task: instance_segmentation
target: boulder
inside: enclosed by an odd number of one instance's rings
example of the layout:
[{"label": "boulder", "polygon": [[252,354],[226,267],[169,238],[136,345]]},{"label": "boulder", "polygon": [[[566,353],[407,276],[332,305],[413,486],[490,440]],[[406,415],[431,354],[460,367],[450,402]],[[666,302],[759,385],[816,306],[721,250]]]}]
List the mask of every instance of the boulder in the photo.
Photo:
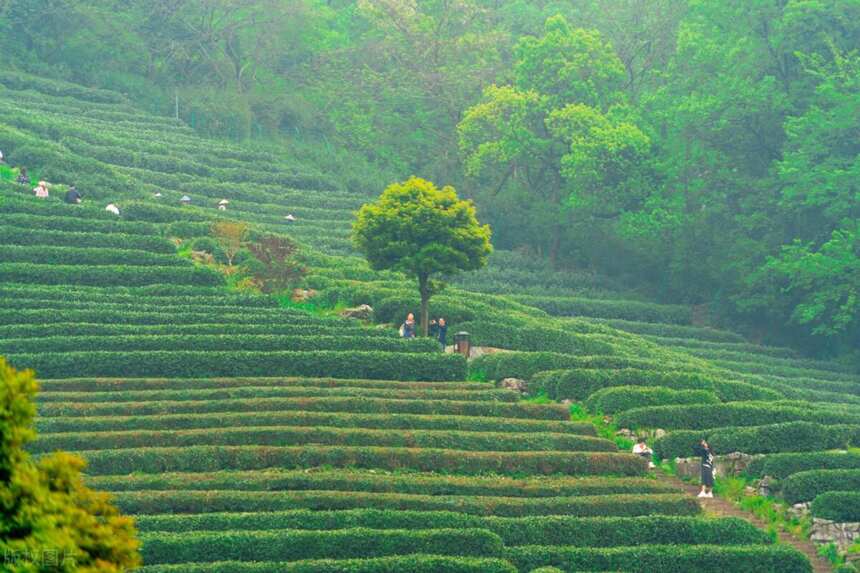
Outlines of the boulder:
[{"label": "boulder", "polygon": [[361,320],[371,320],[373,316],[373,308],[365,303],[360,306],[343,310],[340,315],[345,318],[351,318]]},{"label": "boulder", "polygon": [[715,461],[715,471],[717,475],[729,477],[738,476],[746,469],[750,462],[760,456],[755,456],[738,452],[734,452],[726,455],[716,456]]},{"label": "boulder", "polygon": [[522,393],[527,392],[527,382],[524,380],[516,378],[505,378],[498,382],[497,383],[497,387],[500,388],[512,390]]},{"label": "boulder", "polygon": [[824,545],[835,543],[840,551],[846,551],[856,540],[860,539],[860,522],[836,522],[824,519],[814,518],[811,530],[810,538],[813,542]]},{"label": "boulder", "polygon": [[701,475],[701,460],[698,458],[676,458],[675,461],[677,476],[681,478],[691,478],[700,479]]}]

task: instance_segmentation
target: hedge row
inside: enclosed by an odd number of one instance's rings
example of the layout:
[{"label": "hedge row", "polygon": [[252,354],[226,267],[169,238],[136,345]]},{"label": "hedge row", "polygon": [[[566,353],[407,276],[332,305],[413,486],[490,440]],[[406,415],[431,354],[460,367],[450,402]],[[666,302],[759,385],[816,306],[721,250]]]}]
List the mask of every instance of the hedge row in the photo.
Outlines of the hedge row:
[{"label": "hedge row", "polygon": [[507,518],[448,512],[408,511],[365,509],[335,511],[320,511],[298,510],[281,512],[192,514],[188,515],[143,515],[135,519],[137,526],[144,532],[162,532],[295,529],[316,530],[334,530],[359,527],[378,529],[411,529],[472,528],[488,529],[501,537],[506,546],[537,545],[564,545],[586,547],[600,547],[666,544],[746,545],[771,543],[766,534],[745,520],[734,518],[715,519],[685,516],[598,517],[542,516]]},{"label": "hedge row", "polygon": [[80,378],[40,381],[40,391],[45,392],[86,392],[168,390],[178,391],[185,390],[220,389],[255,387],[291,388],[295,387],[331,389],[383,389],[391,391],[438,391],[433,395],[445,395],[445,393],[457,393],[473,396],[477,399],[498,394],[505,396],[510,395],[510,391],[500,390],[489,384],[472,382],[405,382],[382,380],[341,379],[329,378],[273,378],[254,377],[246,378],[167,379],[163,378]]},{"label": "hedge row", "polygon": [[782,479],[798,472],[821,469],[860,469],[860,453],[814,452],[801,454],[788,453],[769,455],[753,460],[747,467],[744,473],[752,478],[761,478],[767,475],[778,479]]},{"label": "hedge row", "polygon": [[[156,236],[160,234],[159,229],[150,223],[125,221],[117,218],[109,219],[69,216],[57,214],[37,214],[9,212],[8,207],[4,209],[0,203],[0,211],[4,225],[20,228],[25,233],[30,229],[93,233],[120,233],[130,235],[149,235]],[[66,211],[73,211],[78,208],[66,205]]]},{"label": "hedge row", "polygon": [[[393,474],[376,470],[365,471],[349,470],[268,470],[264,472],[220,472],[213,474],[190,473],[92,477],[87,479],[88,485],[101,490],[114,491],[173,490],[294,491],[325,490],[434,495],[492,496],[533,498],[538,497],[563,497],[629,494],[677,493],[677,489],[668,484],[649,478],[569,477],[513,478],[497,476],[463,476],[424,474]],[[369,527],[379,527],[375,524],[365,524]],[[438,527],[449,527],[441,523]]]},{"label": "hedge row", "polygon": [[369,338],[395,338],[396,331],[369,328],[357,325],[351,326],[308,318],[309,322],[297,324],[293,322],[262,324],[212,324],[208,323],[186,324],[110,324],[67,322],[59,322],[51,324],[33,325],[24,324],[0,325],[0,338],[35,338],[64,335],[69,336],[122,336],[132,334],[155,336],[160,335],[222,335],[315,336],[329,335],[358,336]]},{"label": "hedge row", "polygon": [[553,451],[616,452],[618,447],[612,441],[597,437],[568,434],[514,434],[474,432],[434,431],[391,432],[387,430],[345,429],[318,427],[267,426],[261,427],[223,428],[214,433],[211,429],[189,430],[97,432],[43,434],[31,446],[32,452],[43,453],[59,450],[101,450],[151,447],[228,446],[302,446],[316,444],[331,446],[448,449],[467,451],[513,452],[528,451]]},{"label": "hedge row", "polygon": [[241,386],[230,388],[206,388],[126,390],[120,387],[114,390],[100,391],[70,391],[58,390],[43,392],[40,396],[41,403],[58,402],[80,403],[87,402],[107,403],[114,402],[177,401],[246,399],[269,398],[314,398],[327,397],[342,398],[353,397],[410,400],[484,401],[516,402],[520,396],[515,392],[490,388],[477,392],[467,389],[463,390],[438,388],[424,389],[399,388],[400,383],[395,382],[388,387],[331,387],[288,385]]},{"label": "hedge row", "polygon": [[[675,390],[659,387],[641,387],[619,386],[601,389],[590,395],[586,402],[586,406],[593,412],[612,415],[633,408],[652,405],[669,404],[698,404],[719,403],[719,399],[716,394],[702,390]],[[4,345],[0,344],[0,350]]]},{"label": "hedge row", "polygon": [[654,303],[628,300],[609,300],[566,297],[547,297],[523,295],[514,295],[514,299],[521,303],[536,307],[553,315],[562,316],[584,316],[611,319],[619,319],[658,323],[689,325],[692,320],[692,307],[680,305],[663,305]]},{"label": "hedge row", "polygon": [[452,557],[428,555],[408,555],[372,559],[336,560],[310,560],[291,562],[228,561],[199,564],[193,563],[185,563],[177,565],[162,565],[146,566],[138,570],[141,573],[402,573],[407,571],[411,573],[516,573],[516,569],[507,561],[501,559],[464,557]]},{"label": "hedge row", "polygon": [[830,372],[853,373],[852,367],[841,363],[795,357],[767,356],[754,352],[722,349],[684,349],[689,354],[709,360],[720,361],[730,361],[734,363],[754,363],[758,365],[769,366],[776,368],[787,367]]},{"label": "hedge row", "polygon": [[0,262],[5,263],[15,262],[20,263],[46,264],[57,265],[89,265],[93,266],[110,265],[118,265],[135,267],[140,266],[157,266],[161,267],[176,266],[192,266],[189,260],[172,255],[125,249],[93,248],[80,248],[72,246],[57,247],[49,246],[24,246],[6,245],[0,255]]},{"label": "hedge row", "polygon": [[[76,289],[72,284],[61,287],[49,285],[20,285],[17,289],[8,284],[0,289],[0,297],[12,297],[27,304],[32,308],[39,308],[39,304],[52,308],[58,308],[109,305],[113,307],[127,306],[131,308],[139,306],[146,307],[166,307],[212,309],[241,309],[248,312],[263,312],[280,309],[276,300],[270,297],[231,295],[225,293],[221,295],[205,294],[208,288],[223,288],[221,287],[189,287],[202,290],[201,294],[168,296],[162,295],[123,294],[124,289],[112,287],[102,288],[81,287]],[[167,285],[161,287],[178,289],[185,285]],[[346,320],[340,319],[329,322],[347,324]],[[184,259],[169,258],[184,263]]]},{"label": "hedge row", "polygon": [[539,372],[564,369],[601,369],[646,368],[655,366],[653,361],[618,355],[588,356],[576,356],[569,354],[550,352],[501,352],[481,356],[472,361],[471,366],[472,371],[483,372],[487,379],[495,380],[511,377],[529,379]]},{"label": "hedge row", "polygon": [[38,339],[30,338],[0,340],[0,354],[24,354],[48,351],[55,352],[73,352],[91,348],[103,351],[167,351],[179,349],[192,349],[196,352],[213,351],[348,351],[354,350],[411,353],[440,353],[439,342],[429,338],[410,339],[354,336],[341,336],[334,333],[330,335],[299,336],[279,335],[164,335],[90,336],[50,336]]},{"label": "hedge row", "polygon": [[555,328],[531,326],[521,326],[478,320],[469,322],[458,323],[457,328],[470,333],[473,344],[478,345],[512,349],[523,351],[553,351],[584,355],[613,354],[613,347],[606,342],[575,333]]},{"label": "hedge row", "polygon": [[838,469],[834,470],[813,470],[794,473],[780,482],[781,493],[785,500],[792,504],[811,501],[821,494],[831,491],[845,492],[849,491],[860,492],[860,469]]},{"label": "hedge row", "polygon": [[548,370],[535,375],[529,383],[529,393],[545,392],[549,398],[559,399],[585,400],[594,393],[608,388],[637,386],[646,387],[658,387],[677,390],[696,390],[714,392],[714,380],[702,375],[679,371],[660,371],[631,368],[610,369],[580,368],[581,369]]},{"label": "hedge row", "polygon": [[599,324],[603,324],[619,330],[636,334],[665,337],[666,338],[680,338],[718,342],[732,342],[741,343],[746,341],[740,334],[729,331],[720,330],[704,327],[696,327],[679,325],[611,319],[607,320],[594,320]]},{"label": "hedge row", "polygon": [[129,377],[189,377],[260,376],[268,375],[381,379],[410,381],[417,380],[437,381],[448,380],[463,380],[466,376],[466,362],[463,356],[437,353],[396,353],[377,351],[309,351],[287,352],[215,351],[208,352],[188,351],[116,352],[93,351],[56,354],[10,354],[7,359],[19,368],[32,368],[43,378],[60,378],[98,376]]},{"label": "hedge row", "polygon": [[211,491],[161,491],[157,492],[124,492],[113,494],[118,506],[125,512],[137,515],[162,513],[187,514],[231,512],[262,512],[304,509],[319,511],[366,509],[422,511],[451,511],[472,515],[507,517],[558,515],[585,517],[619,516],[632,517],[656,514],[686,516],[696,515],[701,511],[695,500],[680,494],[650,494],[533,498],[484,496],[444,496],[338,491],[270,492]]},{"label": "hedge row", "polygon": [[487,530],[471,529],[380,530],[358,528],[324,531],[285,530],[275,531],[200,532],[179,534],[163,533],[142,535],[142,556],[146,563],[154,564],[233,560],[246,561],[292,561],[327,558],[336,559],[367,558],[418,553],[444,555],[475,556],[499,556],[503,546],[501,538]]},{"label": "hedge row", "polygon": [[226,469],[251,470],[276,467],[285,469],[323,466],[394,470],[405,469],[473,475],[492,472],[507,475],[535,474],[598,475],[605,474],[635,476],[644,474],[646,463],[640,457],[625,454],[596,452],[473,452],[449,450],[370,447],[340,447],[318,446],[296,447],[241,446],[211,447],[207,446],[192,446],[181,448],[149,448],[89,451],[81,453],[88,462],[88,474],[99,475],[137,472],[146,473],[159,473],[175,471],[217,471]]},{"label": "hedge row", "polygon": [[670,429],[704,429],[731,426],[752,426],[769,424],[775,420],[788,421],[808,421],[826,424],[860,424],[860,409],[854,411],[825,408],[818,404],[750,402],[734,402],[715,405],[680,405],[654,406],[631,409],[619,415],[616,421],[620,427],[633,428],[644,427]]},{"label": "hedge row", "polygon": [[[91,301],[85,298],[76,302],[62,301],[23,299],[18,309],[30,311],[54,311],[63,315],[67,312],[81,312],[137,315],[142,314],[166,314],[207,315],[214,317],[225,315],[239,315],[256,319],[263,323],[275,320],[293,320],[301,318],[308,322],[318,320],[313,316],[297,309],[282,309],[274,307],[247,307],[240,305],[232,305],[227,301],[212,297],[187,303],[182,303],[167,297],[153,297],[136,302],[115,302]],[[336,326],[337,322],[327,322]]]},{"label": "hedge row", "polygon": [[775,376],[785,378],[810,378],[831,381],[841,381],[853,384],[858,384],[858,378],[856,374],[852,374],[840,372],[825,371],[813,368],[795,367],[770,363],[764,360],[753,362],[738,362],[714,359],[710,361],[718,367],[737,372],[761,375]]},{"label": "hedge row", "polygon": [[850,444],[860,444],[860,426],[844,425],[823,425],[818,423],[798,421],[756,426],[730,427],[701,430],[689,430],[673,431],[655,441],[653,450],[660,458],[688,457],[692,455],[692,447],[702,439],[706,439],[717,454],[740,452],[751,454],[768,454],[784,452],[813,452],[817,450],[846,447]]},{"label": "hedge row", "polygon": [[860,522],[860,492],[857,491],[849,492],[838,491],[840,492],[829,492],[821,494],[815,498],[812,504],[811,510],[814,517],[840,522]]},{"label": "hedge row", "polygon": [[784,545],[739,546],[721,546],[699,545],[692,546],[664,545],[643,545],[630,547],[610,548],[585,548],[530,546],[506,548],[503,555],[521,571],[529,571],[542,566],[556,566],[565,571],[623,571],[627,573],[686,573],[693,571],[700,573],[724,573],[728,571],[750,573],[811,573],[812,568],[808,558],[792,547]]},{"label": "hedge row", "polygon": [[62,245],[72,245],[80,248],[89,247],[143,250],[155,253],[174,254],[176,250],[173,244],[164,238],[151,236],[114,233],[78,232],[69,232],[33,229],[24,230],[11,227],[0,227],[0,244],[9,245],[45,245],[49,246]]},{"label": "hedge row", "polygon": [[665,337],[649,335],[644,335],[648,340],[662,346],[666,346],[681,350],[693,349],[710,350],[727,350],[765,356],[785,358],[794,358],[798,356],[797,351],[788,347],[766,346],[744,341],[730,342],[721,342],[685,337]]},{"label": "hedge row", "polygon": [[24,309],[18,310],[0,309],[0,325],[70,323],[117,323],[141,325],[231,324],[242,325],[253,324],[300,324],[318,321],[303,311],[293,311],[286,309],[273,309],[245,310],[240,313],[224,313],[213,307],[204,312],[185,312],[178,310],[172,312],[163,307],[160,312],[123,310],[73,309]]},{"label": "hedge row", "polygon": [[[184,429],[279,425],[378,428],[376,429],[485,431],[494,432],[549,432],[594,435],[594,427],[589,423],[578,423],[520,418],[438,415],[419,415],[390,412],[371,414],[358,414],[341,411],[333,412],[313,412],[298,410],[282,410],[283,403],[278,401],[253,401],[242,405],[244,412],[234,413],[221,411],[207,414],[183,413],[172,415],[160,415],[146,411],[136,417],[118,409],[110,411],[101,417],[91,417],[92,411],[85,412],[88,416],[52,417],[40,416],[37,421],[40,431],[53,433],[66,432],[96,431]],[[65,416],[69,414],[68,410],[52,411],[44,406],[41,413]]]},{"label": "hedge row", "polygon": [[163,267],[114,265],[92,266],[60,265],[24,263],[0,263],[0,281],[43,284],[120,285],[134,286],[138,285],[172,283],[195,285],[219,285],[224,283],[223,275],[209,268],[193,266],[187,267],[169,266]]}]

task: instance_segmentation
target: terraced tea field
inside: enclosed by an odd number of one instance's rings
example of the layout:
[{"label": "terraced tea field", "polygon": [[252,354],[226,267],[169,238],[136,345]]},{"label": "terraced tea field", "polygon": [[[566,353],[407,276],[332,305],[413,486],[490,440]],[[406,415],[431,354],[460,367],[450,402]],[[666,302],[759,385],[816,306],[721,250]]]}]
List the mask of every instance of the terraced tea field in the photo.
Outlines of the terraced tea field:
[{"label": "terraced tea field", "polygon": [[[551,564],[565,571],[696,571],[809,572],[807,559],[744,521],[704,516],[696,500],[650,475],[644,463],[584,421],[571,421],[569,407],[547,402],[568,399],[631,430],[668,430],[653,446],[663,457],[687,456],[694,440],[707,435],[719,454],[734,451],[765,454],[748,473],[784,477],[786,499],[814,499],[813,514],[841,518],[858,508],[855,489],[858,456],[834,451],[860,444],[860,378],[832,363],[802,359],[788,349],[754,345],[736,334],[704,326],[689,307],[652,303],[603,278],[554,272],[518,253],[495,253],[492,264],[434,298],[432,313],[471,333],[475,344],[505,350],[472,360],[442,352],[434,340],[401,340],[391,325],[416,308],[417,296],[398,274],[374,272],[352,254],[348,238],[352,211],[368,199],[270,149],[205,140],[180,123],[139,112],[118,94],[0,72],[0,145],[12,164],[27,164],[35,175],[60,184],[76,183],[86,198],[81,206],[60,203],[61,184],[45,202],[10,181],[0,182],[0,349],[15,367],[34,367],[42,380],[37,454],[63,448],[86,457],[89,484],[114,493],[121,509],[138,517],[146,571],[528,571]],[[324,313],[235,289],[218,269],[183,256],[197,239],[209,237],[213,220],[246,220],[258,232],[287,233],[302,242],[309,272],[302,282]],[[371,303],[376,326],[339,317],[330,308]],[[488,382],[511,376],[526,380],[532,400]],[[108,200],[120,205],[121,217],[102,211]],[[226,213],[215,208],[222,197],[231,201]],[[179,206],[181,195],[191,196],[191,206]]]}]

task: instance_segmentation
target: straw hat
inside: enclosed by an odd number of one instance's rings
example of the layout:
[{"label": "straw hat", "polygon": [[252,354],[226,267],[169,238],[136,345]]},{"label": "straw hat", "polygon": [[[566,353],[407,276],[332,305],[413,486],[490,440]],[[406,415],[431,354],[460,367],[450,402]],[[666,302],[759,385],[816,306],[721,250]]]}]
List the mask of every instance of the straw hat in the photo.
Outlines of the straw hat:
[{"label": "straw hat", "polygon": [[229,201],[225,199],[221,199],[223,200],[219,201],[218,205],[225,205],[229,204]]},{"label": "straw hat", "polygon": [[191,202],[191,198],[187,195],[183,195],[180,200],[182,202]]}]

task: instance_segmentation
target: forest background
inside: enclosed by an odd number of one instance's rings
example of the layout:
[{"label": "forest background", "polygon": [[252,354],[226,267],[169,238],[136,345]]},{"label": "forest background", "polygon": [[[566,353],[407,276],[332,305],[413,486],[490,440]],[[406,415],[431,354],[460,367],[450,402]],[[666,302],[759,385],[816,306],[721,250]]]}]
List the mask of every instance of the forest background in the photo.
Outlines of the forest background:
[{"label": "forest background", "polygon": [[860,359],[860,0],[280,0],[0,0],[0,67],[121,91],[146,110],[179,117],[205,135],[273,145],[335,175],[346,185],[371,197],[391,182],[414,174],[450,186],[477,202],[480,219],[492,225],[497,248],[521,249],[550,258],[558,268],[606,274],[660,301],[702,305],[717,322],[744,329],[755,340],[791,344],[815,354]]}]

